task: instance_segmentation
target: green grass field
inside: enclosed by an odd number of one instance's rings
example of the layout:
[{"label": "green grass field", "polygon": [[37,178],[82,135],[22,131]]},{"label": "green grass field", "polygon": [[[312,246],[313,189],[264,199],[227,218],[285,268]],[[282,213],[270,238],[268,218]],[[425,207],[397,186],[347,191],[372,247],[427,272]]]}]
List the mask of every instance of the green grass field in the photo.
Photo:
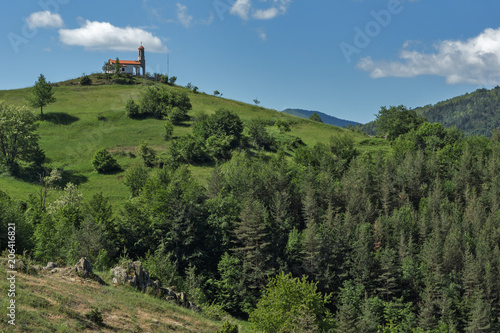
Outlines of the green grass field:
[{"label": "green grass field", "polygon": [[[92,79],[100,85],[82,86],[76,84],[78,80],[63,82],[54,87],[56,102],[44,108],[45,119],[39,123],[40,144],[48,159],[48,166],[64,169],[64,179],[77,184],[86,198],[90,198],[94,193],[103,192],[115,205],[129,198],[129,193],[122,180],[124,172],[108,175],[99,175],[92,169],[91,158],[98,149],[105,148],[112,152],[123,170],[136,163],[141,162],[139,157],[134,157],[140,144],[145,141],[160,155],[168,149],[169,143],[163,139],[164,121],[155,119],[132,120],[125,115],[125,103],[130,98],[137,98],[147,83],[142,78],[136,79],[138,84],[130,85],[113,85],[105,84],[94,75]],[[332,135],[352,135],[359,151],[389,151],[389,145],[382,139],[370,138],[366,135],[292,116],[268,109],[202,93],[194,93],[186,88],[155,83],[173,90],[187,92],[193,106],[188,115],[193,116],[202,113],[210,114],[223,107],[238,114],[243,121],[254,119],[268,120],[285,119],[292,123],[290,135],[300,137],[304,143],[311,146],[319,142],[327,142]],[[25,200],[29,194],[37,194],[38,186],[32,181],[25,181],[2,174],[0,178],[0,190],[7,192],[13,198]],[[0,91],[0,99],[8,104],[27,105],[26,97],[29,93],[29,88],[23,89]],[[191,166],[194,175],[198,177],[201,183],[205,185],[211,170],[210,166]],[[178,137],[192,132],[192,122],[188,121],[184,125],[175,127],[173,136]],[[276,136],[280,135],[275,128],[268,126],[268,130]],[[57,192],[50,192],[48,202],[58,196]],[[40,110],[33,109],[34,114],[39,114]]]}]

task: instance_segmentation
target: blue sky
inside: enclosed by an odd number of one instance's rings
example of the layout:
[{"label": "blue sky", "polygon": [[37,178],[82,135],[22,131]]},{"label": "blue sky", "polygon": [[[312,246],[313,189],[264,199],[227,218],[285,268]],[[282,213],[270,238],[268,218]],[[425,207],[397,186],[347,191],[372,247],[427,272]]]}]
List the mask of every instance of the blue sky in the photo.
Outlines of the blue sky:
[{"label": "blue sky", "polygon": [[490,88],[500,83],[500,2],[493,0],[466,1],[462,0],[320,0],[316,1],[294,0],[106,0],[41,0],[37,1],[3,1],[0,5],[0,34],[2,38],[0,89],[12,89],[32,86],[41,72],[52,82],[75,78],[84,73],[99,72],[106,59],[136,60],[139,43],[144,44],[147,72],[167,73],[167,54],[170,60],[169,74],[178,76],[178,83],[184,85],[190,82],[209,94],[218,89],[226,97],[250,103],[257,97],[263,106],[275,109],[298,108],[321,111],[337,117],[364,123],[373,120],[381,106],[404,104],[410,108],[433,103],[484,87]]}]

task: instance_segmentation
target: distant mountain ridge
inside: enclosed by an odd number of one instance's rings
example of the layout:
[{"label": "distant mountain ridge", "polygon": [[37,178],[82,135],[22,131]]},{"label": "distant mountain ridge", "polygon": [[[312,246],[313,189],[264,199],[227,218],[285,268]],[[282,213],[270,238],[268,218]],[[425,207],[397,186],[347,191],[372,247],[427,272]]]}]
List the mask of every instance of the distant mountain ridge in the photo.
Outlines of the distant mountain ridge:
[{"label": "distant mountain ridge", "polygon": [[329,115],[322,112],[316,111],[312,111],[300,109],[293,109],[287,108],[281,112],[303,118],[308,118],[315,113],[320,116],[321,119],[324,123],[340,127],[347,127],[350,125],[355,126],[359,124],[359,123],[352,121],[337,118]]}]

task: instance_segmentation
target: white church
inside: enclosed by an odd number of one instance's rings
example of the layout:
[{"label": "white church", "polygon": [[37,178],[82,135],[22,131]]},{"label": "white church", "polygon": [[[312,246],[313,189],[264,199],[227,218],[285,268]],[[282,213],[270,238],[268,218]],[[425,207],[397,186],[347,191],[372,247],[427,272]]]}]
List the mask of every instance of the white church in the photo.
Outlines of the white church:
[{"label": "white church", "polygon": [[[144,47],[141,45],[138,49],[139,52],[137,61],[133,60],[119,60],[119,64],[121,65],[121,73],[130,74],[140,76],[144,76],[146,72],[145,69],[146,68],[145,64]],[[108,62],[110,69],[107,70],[107,73],[115,73],[115,64],[116,60],[109,59]],[[142,74],[140,73],[142,68]]]}]

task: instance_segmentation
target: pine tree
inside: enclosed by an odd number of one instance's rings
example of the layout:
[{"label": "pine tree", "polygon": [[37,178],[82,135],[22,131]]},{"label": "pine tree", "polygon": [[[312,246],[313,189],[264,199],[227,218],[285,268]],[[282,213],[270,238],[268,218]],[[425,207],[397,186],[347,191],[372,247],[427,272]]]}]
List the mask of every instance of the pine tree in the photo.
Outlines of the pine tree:
[{"label": "pine tree", "polygon": [[319,264],[320,258],[320,247],[321,239],[320,237],[317,223],[313,220],[308,222],[307,226],[303,233],[302,240],[303,238],[303,246],[302,244],[303,251],[302,255],[303,255],[302,264],[306,273],[312,278],[316,276],[320,270]]},{"label": "pine tree", "polygon": [[481,271],[480,266],[474,255],[471,251],[470,246],[466,244],[464,259],[464,269],[462,273],[462,281],[465,292],[464,297],[469,298],[473,296],[474,291],[479,288]]},{"label": "pine tree", "polygon": [[380,318],[377,312],[376,306],[380,307],[382,302],[377,298],[368,298],[366,294],[361,308],[361,313],[358,319],[356,326],[357,330],[356,332],[363,333],[374,333],[378,332],[378,327],[380,323]]},{"label": "pine tree", "polygon": [[381,251],[379,260],[380,264],[380,273],[377,279],[378,285],[377,291],[383,300],[388,301],[397,296],[399,292],[399,274],[396,261],[396,255],[395,250],[389,248],[385,248]]},{"label": "pine tree", "polygon": [[272,272],[269,261],[270,260],[269,247],[270,244],[268,230],[266,225],[268,217],[267,211],[262,203],[254,199],[248,199],[243,206],[240,217],[240,221],[237,225],[234,231],[237,242],[235,250],[243,257],[246,268],[245,274],[248,282],[247,287],[251,289],[262,289],[265,285],[266,276]]},{"label": "pine tree", "polygon": [[364,292],[364,288],[361,284],[356,284],[352,281],[346,281],[340,289],[339,298],[339,305],[336,317],[336,332],[343,333],[354,333],[358,332],[356,325],[359,316],[361,312],[361,299]]},{"label": "pine tree", "polygon": [[469,317],[465,331],[469,333],[484,332],[490,332],[491,318],[491,307],[485,299],[482,291],[477,291],[473,296],[471,305],[469,313]]}]

